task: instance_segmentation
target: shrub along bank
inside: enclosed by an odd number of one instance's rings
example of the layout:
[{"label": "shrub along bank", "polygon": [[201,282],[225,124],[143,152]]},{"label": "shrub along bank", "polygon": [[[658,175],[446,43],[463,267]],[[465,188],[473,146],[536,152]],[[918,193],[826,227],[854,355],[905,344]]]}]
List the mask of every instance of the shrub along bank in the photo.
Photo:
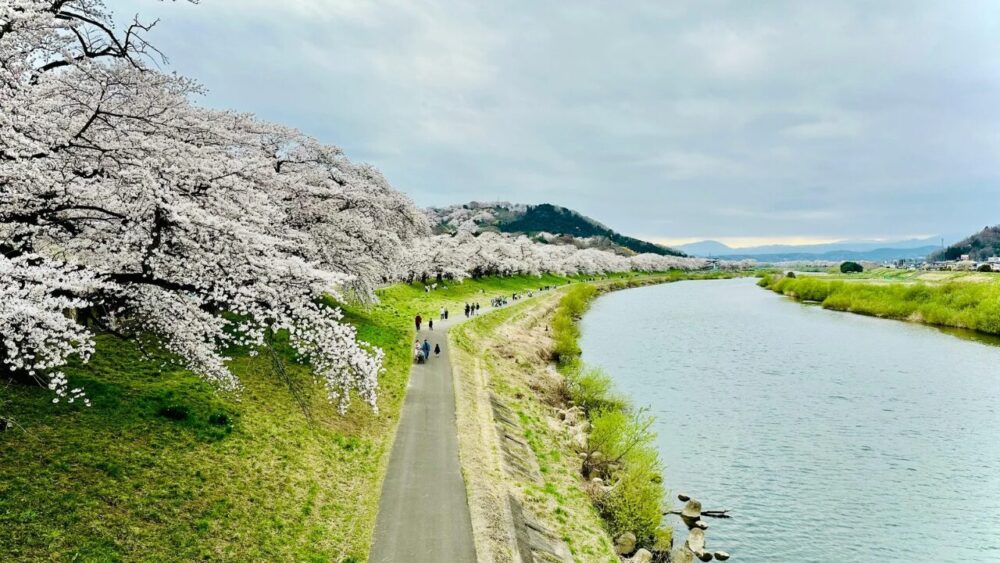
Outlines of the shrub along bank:
[{"label": "shrub along bank", "polygon": [[595,297],[601,293],[656,283],[663,283],[688,279],[716,279],[734,277],[732,273],[702,273],[673,272],[658,278],[621,280],[596,286],[582,285],[570,288],[560,302],[552,322],[554,345],[553,358],[565,379],[565,394],[573,405],[582,409],[590,424],[590,430],[582,456],[581,476],[588,484],[587,488],[612,537],[632,532],[637,540],[636,546],[660,553],[670,552],[672,529],[662,526],[662,515],[666,494],[662,476],[664,468],[654,444],[656,435],[651,430],[654,420],[643,408],[637,408],[627,398],[615,391],[611,377],[600,370],[585,366],[581,360],[579,321]]},{"label": "shrub along bank", "polygon": [[653,443],[655,436],[651,429],[652,419],[641,409],[637,409],[624,397],[614,392],[612,379],[599,369],[585,367],[580,360],[578,321],[598,292],[594,286],[578,286],[570,289],[563,298],[552,323],[556,345],[553,356],[566,381],[566,394],[573,404],[581,408],[590,423],[581,471],[583,479],[592,484],[588,490],[612,537],[629,532],[635,534],[638,546],[669,551],[671,543],[670,530],[660,528],[666,492],[662,480],[663,466]]},{"label": "shrub along bank", "polygon": [[802,276],[795,278],[767,275],[759,281],[760,286],[801,301],[817,302],[828,309],[939,326],[967,329],[989,334],[1000,334],[1000,284],[992,282],[955,282],[939,284],[913,283],[879,283],[849,282]]}]

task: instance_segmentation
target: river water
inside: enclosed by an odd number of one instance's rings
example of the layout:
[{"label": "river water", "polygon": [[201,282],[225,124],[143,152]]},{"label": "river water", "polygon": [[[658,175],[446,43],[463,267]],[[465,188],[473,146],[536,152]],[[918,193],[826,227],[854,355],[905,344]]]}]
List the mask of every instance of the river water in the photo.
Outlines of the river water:
[{"label": "river water", "polygon": [[[1000,561],[1000,347],[923,326],[835,312],[795,302],[755,286],[755,279],[688,281],[612,293],[598,299],[582,322],[584,361],[605,368],[621,390],[640,406],[649,406],[656,419],[657,443],[666,466],[664,479],[673,494],[683,491],[703,501],[706,509],[731,509],[733,520],[709,520],[708,547],[730,551],[734,561]],[[684,526],[676,519],[676,541],[684,541]]]}]

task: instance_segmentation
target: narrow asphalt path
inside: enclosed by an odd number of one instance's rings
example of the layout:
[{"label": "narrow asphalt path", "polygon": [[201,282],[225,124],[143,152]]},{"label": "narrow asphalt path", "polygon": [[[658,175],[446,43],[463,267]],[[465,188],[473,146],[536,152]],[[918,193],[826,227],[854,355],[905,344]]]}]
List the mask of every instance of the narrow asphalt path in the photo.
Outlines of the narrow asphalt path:
[{"label": "narrow asphalt path", "polygon": [[[448,329],[460,320],[453,318],[446,322],[435,319],[435,331],[429,331],[425,324],[417,335],[421,341],[426,337],[433,350],[427,363],[413,365],[399,425],[382,490],[373,543],[369,559],[370,563],[409,563],[476,562],[476,557],[465,485],[459,465],[454,390],[447,338]],[[433,354],[435,344],[441,345],[442,352],[439,357]]]}]

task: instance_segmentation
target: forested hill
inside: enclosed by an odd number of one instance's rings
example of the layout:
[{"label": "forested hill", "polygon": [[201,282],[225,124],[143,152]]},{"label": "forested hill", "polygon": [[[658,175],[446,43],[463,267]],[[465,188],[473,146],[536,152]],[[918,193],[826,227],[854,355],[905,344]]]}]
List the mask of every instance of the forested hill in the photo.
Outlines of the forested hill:
[{"label": "forested hill", "polygon": [[685,256],[682,252],[657,244],[620,234],[597,221],[573,210],[550,204],[529,205],[504,202],[493,202],[489,203],[471,202],[471,203],[428,210],[437,232],[454,232],[462,229],[522,234],[552,242],[568,242],[554,239],[570,237],[574,244],[615,250],[625,254],[651,253],[660,255]]},{"label": "forested hill", "polygon": [[972,260],[983,261],[992,256],[1000,256],[1000,225],[985,228],[981,231],[930,256],[931,260],[955,260],[967,253]]}]

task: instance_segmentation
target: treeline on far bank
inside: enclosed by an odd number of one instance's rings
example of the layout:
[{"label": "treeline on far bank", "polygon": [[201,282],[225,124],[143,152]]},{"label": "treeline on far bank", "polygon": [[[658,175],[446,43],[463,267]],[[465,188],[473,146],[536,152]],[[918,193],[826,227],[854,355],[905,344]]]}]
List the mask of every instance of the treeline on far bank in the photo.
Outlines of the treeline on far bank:
[{"label": "treeline on far bank", "polygon": [[758,285],[800,301],[819,303],[827,309],[939,326],[967,329],[989,334],[1000,334],[1000,284],[985,282],[955,282],[939,284],[912,283],[871,283],[856,281],[826,280],[807,276],[793,277],[777,275],[764,275]]}]

